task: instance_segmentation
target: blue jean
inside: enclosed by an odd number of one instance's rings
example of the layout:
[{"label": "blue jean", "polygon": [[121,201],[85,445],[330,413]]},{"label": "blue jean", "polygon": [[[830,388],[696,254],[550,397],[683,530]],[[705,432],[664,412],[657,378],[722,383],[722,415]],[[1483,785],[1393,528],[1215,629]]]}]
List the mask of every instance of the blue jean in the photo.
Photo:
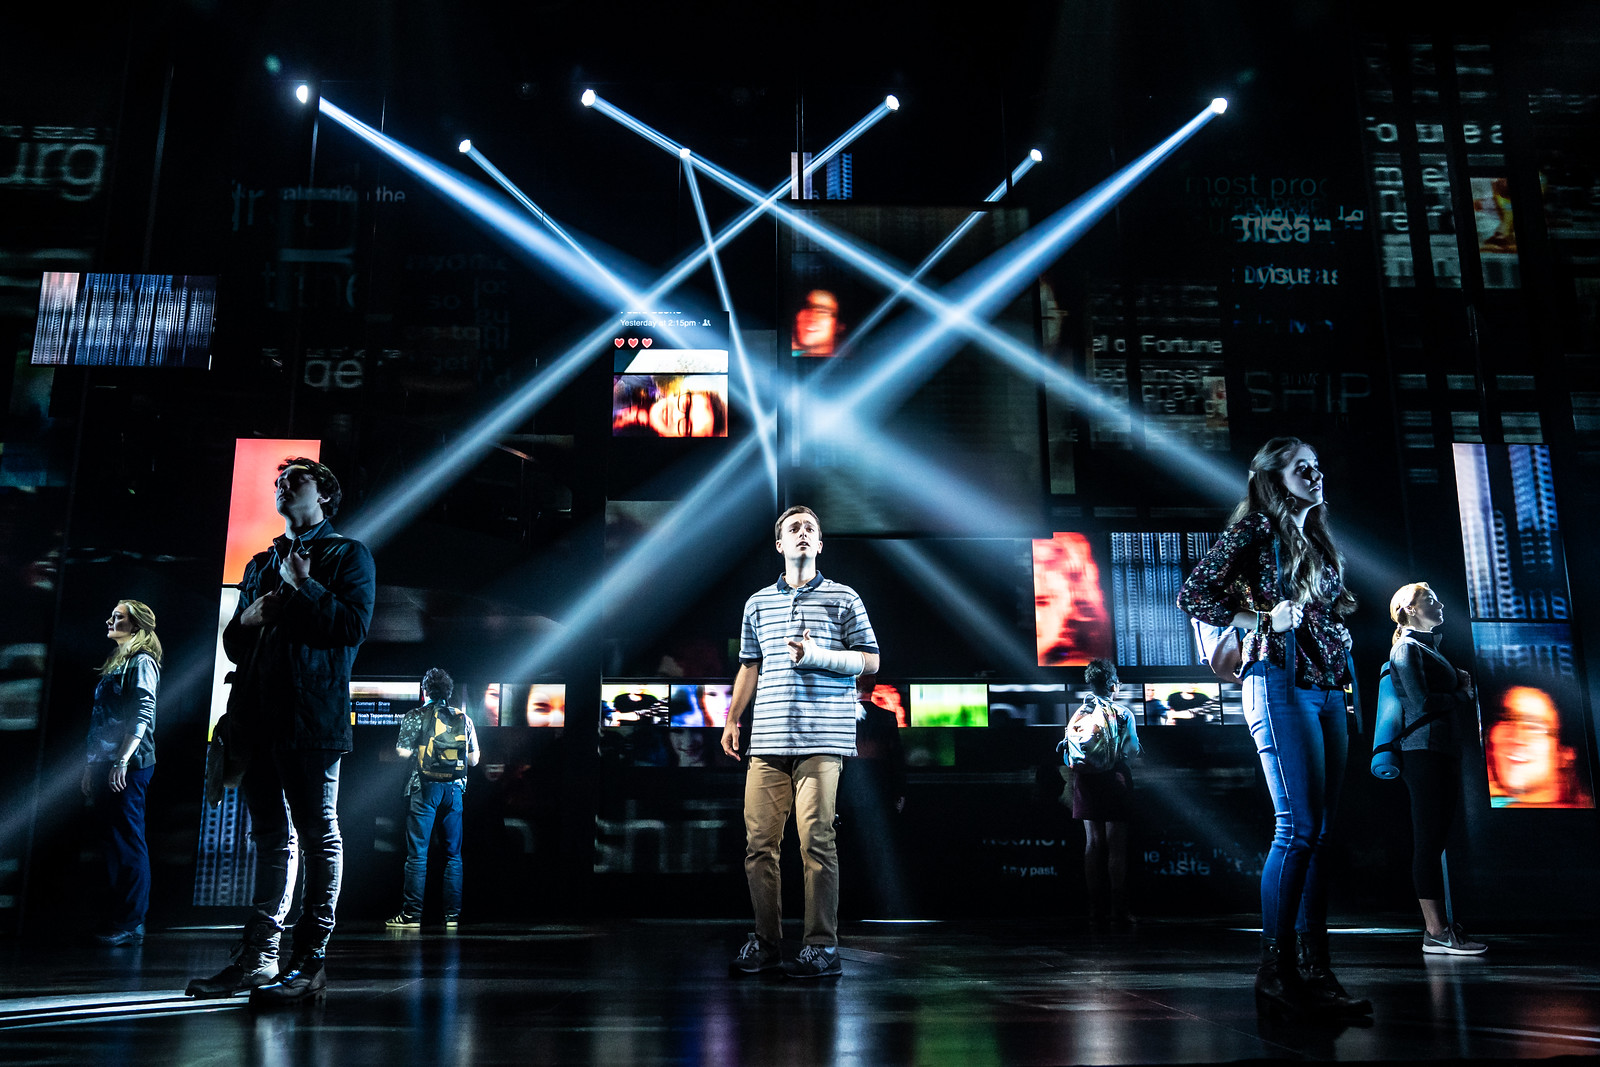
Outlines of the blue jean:
[{"label": "blue jean", "polygon": [[251,836],[257,849],[254,900],[245,935],[247,943],[276,946],[291,906],[299,855],[306,857],[301,913],[294,936],[294,956],[304,958],[323,953],[333,930],[342,874],[342,840],[337,813],[340,751],[264,749],[255,751],[241,784],[251,822]]},{"label": "blue jean", "polygon": [[437,820],[446,856],[443,883],[443,900],[446,917],[454,917],[460,914],[463,876],[461,854],[464,783],[422,780],[418,789],[411,794],[407,826],[408,849],[405,870],[403,914],[413,917],[421,917],[429,846],[435,824]]},{"label": "blue jean", "polygon": [[1296,931],[1322,932],[1326,929],[1327,897],[1327,845],[1346,765],[1349,738],[1342,690],[1286,689],[1284,670],[1258,662],[1243,678],[1244,715],[1256,745],[1274,807],[1275,831],[1263,871],[1261,890],[1263,936],[1292,945]]},{"label": "blue jean", "polygon": [[112,791],[107,781],[109,763],[97,762],[90,765],[94,807],[99,822],[110,891],[109,928],[114,931],[130,931],[144,923],[148,908],[151,880],[149,857],[145,834],[145,816],[147,789],[153,775],[154,765],[125,772],[126,787],[119,793]]}]

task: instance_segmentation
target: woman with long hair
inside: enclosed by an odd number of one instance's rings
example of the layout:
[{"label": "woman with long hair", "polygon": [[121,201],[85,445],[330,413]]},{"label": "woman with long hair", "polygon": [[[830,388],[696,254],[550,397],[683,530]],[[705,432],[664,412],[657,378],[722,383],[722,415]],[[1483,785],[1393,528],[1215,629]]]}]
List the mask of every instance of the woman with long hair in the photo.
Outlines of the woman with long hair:
[{"label": "woman with long hair", "polygon": [[1240,636],[1244,714],[1257,748],[1274,807],[1275,831],[1262,875],[1263,946],[1255,986],[1258,1009],[1296,1016],[1316,1014],[1359,1015],[1372,1011],[1370,1001],[1349,996],[1332,972],[1328,961],[1326,847],[1346,766],[1348,735],[1343,688],[1351,681],[1348,652],[1352,639],[1341,618],[1355,608],[1355,599],[1344,584],[1344,561],[1329,529],[1322,474],[1315,451],[1295,437],[1269,439],[1250,462],[1247,495],[1236,507],[1228,528],[1185,581],[1177,603],[1189,615],[1214,626],[1235,628]]},{"label": "woman with long hair", "polygon": [[1452,822],[1461,804],[1461,747],[1472,735],[1475,692],[1470,674],[1453,666],[1438,650],[1438,629],[1444,622],[1443,606],[1427,583],[1412,583],[1398,589],[1390,601],[1390,617],[1396,624],[1389,661],[1391,681],[1401,709],[1400,739],[1401,775],[1410,797],[1413,833],[1413,880],[1425,925],[1421,949],[1428,954],[1473,955],[1485,953],[1487,945],[1469,939],[1459,923],[1451,923],[1447,915],[1441,857]]},{"label": "woman with long hair", "polygon": [[155,762],[154,733],[162,651],[153,610],[138,600],[118,601],[107,623],[106,635],[117,646],[100,667],[91,715],[87,760],[80,788],[91,799],[100,826],[110,891],[110,907],[96,939],[106,945],[134,945],[142,942],[150,891],[150,868],[145,836],[145,801]]}]

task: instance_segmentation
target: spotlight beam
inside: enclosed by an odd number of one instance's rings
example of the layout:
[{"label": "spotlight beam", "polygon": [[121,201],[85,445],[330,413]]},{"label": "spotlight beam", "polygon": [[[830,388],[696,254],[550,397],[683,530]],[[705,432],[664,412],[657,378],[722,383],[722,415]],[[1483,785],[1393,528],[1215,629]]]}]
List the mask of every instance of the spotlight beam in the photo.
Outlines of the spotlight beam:
[{"label": "spotlight beam", "polygon": [[[615,286],[616,276],[608,271],[596,272],[590,263],[560,245],[480,185],[382,133],[334,105],[325,97],[318,97],[318,109],[421,180],[464,213],[472,217],[536,261],[553,269],[556,274],[602,305],[611,306],[619,294]],[[634,305],[640,298],[636,292],[628,292],[626,302]]]},{"label": "spotlight beam", "polygon": [[603,265],[492,163],[476,147],[469,145],[464,153],[487,174],[511,197],[542,222],[593,270],[610,284],[615,292],[627,302],[632,302],[637,296],[624,282]]},{"label": "spotlight beam", "polygon": [[[877,305],[873,310],[857,327],[839,353],[842,357],[854,350],[865,336],[898,304],[911,284],[918,283],[976,224],[986,213],[982,211],[973,211],[915,268],[908,280]],[[984,200],[988,203],[997,202],[1006,195],[1037,162],[1031,151],[1013,170],[1008,179],[1000,182]]]},{"label": "spotlight beam", "polygon": [[[407,517],[470,469],[480,455],[563,388],[592,359],[616,328],[609,318],[468,426],[465,434],[434,451],[420,471],[355,515],[349,528],[352,535],[376,549],[403,526]],[[726,245],[764,214],[761,206],[749,208],[720,231],[710,245],[690,254],[657,280],[634,304],[646,310],[677,288],[703,264],[713,251]],[[868,129],[888,111],[881,104],[811,161],[814,170]],[[351,118],[352,130],[388,154],[387,137]],[[787,179],[774,187],[768,197],[780,198],[790,187]]]},{"label": "spotlight beam", "polygon": [[723,307],[729,318],[730,338],[748,400],[748,407],[755,425],[772,491],[772,500],[776,503],[778,491],[777,459],[770,420],[766,417],[747,354],[743,346],[737,315],[720,261],[714,246],[714,239],[694,169],[686,156],[682,163],[704,239],[715,282]]}]

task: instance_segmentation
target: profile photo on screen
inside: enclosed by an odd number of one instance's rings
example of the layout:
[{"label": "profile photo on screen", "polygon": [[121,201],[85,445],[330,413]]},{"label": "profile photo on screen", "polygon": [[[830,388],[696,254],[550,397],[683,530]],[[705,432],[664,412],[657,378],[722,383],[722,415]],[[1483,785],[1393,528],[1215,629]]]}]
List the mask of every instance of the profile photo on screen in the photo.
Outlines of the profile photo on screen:
[{"label": "profile photo on screen", "polygon": [[648,375],[614,374],[613,403],[613,437],[634,436],[672,438],[728,436],[727,374],[654,374]]},{"label": "profile photo on screen", "polygon": [[728,711],[732,700],[732,686],[728,684],[672,684],[670,692],[671,725],[677,727],[721,727],[726,724]]}]

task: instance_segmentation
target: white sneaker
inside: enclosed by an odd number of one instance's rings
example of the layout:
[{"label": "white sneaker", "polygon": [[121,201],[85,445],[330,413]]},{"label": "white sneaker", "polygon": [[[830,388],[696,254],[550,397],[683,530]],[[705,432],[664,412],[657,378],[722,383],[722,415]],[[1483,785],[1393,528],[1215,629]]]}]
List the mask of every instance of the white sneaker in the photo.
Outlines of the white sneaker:
[{"label": "white sneaker", "polygon": [[1425,930],[1421,950],[1426,954],[1475,955],[1486,953],[1487,945],[1469,939],[1460,923],[1454,923],[1440,935],[1436,937]]}]

